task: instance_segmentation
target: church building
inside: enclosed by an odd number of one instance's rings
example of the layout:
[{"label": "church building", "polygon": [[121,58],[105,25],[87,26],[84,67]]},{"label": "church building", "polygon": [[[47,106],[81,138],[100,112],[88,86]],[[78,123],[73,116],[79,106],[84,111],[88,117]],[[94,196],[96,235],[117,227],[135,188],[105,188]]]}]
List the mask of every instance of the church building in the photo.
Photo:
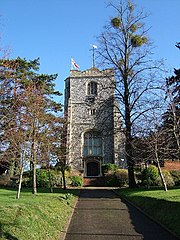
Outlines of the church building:
[{"label": "church building", "polygon": [[122,130],[121,131],[120,117],[114,96],[115,89],[114,74],[112,70],[108,69],[100,71],[98,68],[93,67],[84,71],[74,70],[70,70],[70,76],[65,81],[65,113],[67,117],[67,141],[66,145],[67,151],[67,163],[71,165],[75,169],[81,172],[84,177],[95,177],[102,176],[101,165],[107,163],[114,163],[120,165],[124,160],[124,144]]}]

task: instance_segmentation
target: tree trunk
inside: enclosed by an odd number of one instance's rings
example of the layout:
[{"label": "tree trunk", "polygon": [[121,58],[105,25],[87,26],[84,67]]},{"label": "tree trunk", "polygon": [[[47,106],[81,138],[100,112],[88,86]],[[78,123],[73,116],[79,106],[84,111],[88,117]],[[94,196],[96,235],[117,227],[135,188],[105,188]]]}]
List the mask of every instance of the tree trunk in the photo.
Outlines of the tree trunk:
[{"label": "tree trunk", "polygon": [[37,161],[36,156],[36,146],[35,141],[33,141],[32,146],[32,154],[33,160],[32,164],[33,162],[32,166],[33,170],[32,168],[32,185],[33,185],[32,189],[32,193],[35,194],[37,193],[37,189],[36,176],[36,165]]},{"label": "tree trunk", "polygon": [[53,193],[52,182],[51,174],[50,169],[49,167],[48,170],[49,179],[50,187],[50,192]]},{"label": "tree trunk", "polygon": [[33,162],[33,168],[32,181],[33,185],[32,190],[32,194],[36,194],[37,193],[37,189],[36,178],[36,164],[37,163]]},{"label": "tree trunk", "polygon": [[155,153],[157,165],[160,177],[165,191],[167,191],[167,185],[164,177],[159,163],[158,149],[157,142],[155,145]]},{"label": "tree trunk", "polygon": [[179,132],[179,122],[180,120],[178,120],[178,116],[176,114],[176,109],[175,105],[173,101],[172,95],[170,93],[169,96],[172,103],[171,104],[171,108],[173,115],[173,132],[177,143],[178,149],[178,159],[180,156],[180,147]]},{"label": "tree trunk", "polygon": [[36,194],[37,192],[36,174],[36,166],[37,162],[36,143],[36,131],[35,126],[36,126],[35,122],[35,118],[33,119],[32,132],[32,143],[31,150],[32,162],[31,160],[32,164],[32,194]]},{"label": "tree trunk", "polygon": [[20,197],[21,187],[22,183],[22,179],[24,167],[22,166],[20,169],[19,183],[17,192],[16,197],[16,199],[19,199]]},{"label": "tree trunk", "polygon": [[128,99],[126,102],[126,110],[125,108],[126,114],[126,118],[125,122],[126,126],[126,142],[125,146],[126,156],[128,168],[128,174],[129,184],[129,188],[135,188],[136,186],[136,184],[134,172],[134,161],[132,157],[132,145],[131,128],[130,113]]},{"label": "tree trunk", "polygon": [[62,173],[63,183],[63,188],[66,189],[66,182],[65,175],[65,171],[63,169]]},{"label": "tree trunk", "polygon": [[128,168],[128,176],[129,184],[129,188],[135,188],[136,186],[136,184],[134,172],[134,163],[132,157],[132,155],[128,155],[132,153],[132,149],[129,147],[127,147],[126,150],[126,156]]},{"label": "tree trunk", "polygon": [[131,139],[129,135],[130,134],[127,134],[126,139],[125,152],[126,150],[126,156],[128,168],[128,176],[129,184],[129,188],[135,188],[136,186],[136,184],[134,172],[134,160],[132,158],[132,150]]},{"label": "tree trunk", "polygon": [[178,149],[178,158],[180,158],[180,147],[179,134],[178,126],[174,125],[173,130],[175,138],[177,143]]},{"label": "tree trunk", "polygon": [[167,189],[167,185],[164,177],[160,166],[159,161],[157,161],[157,164],[160,177],[165,191],[169,190]]}]

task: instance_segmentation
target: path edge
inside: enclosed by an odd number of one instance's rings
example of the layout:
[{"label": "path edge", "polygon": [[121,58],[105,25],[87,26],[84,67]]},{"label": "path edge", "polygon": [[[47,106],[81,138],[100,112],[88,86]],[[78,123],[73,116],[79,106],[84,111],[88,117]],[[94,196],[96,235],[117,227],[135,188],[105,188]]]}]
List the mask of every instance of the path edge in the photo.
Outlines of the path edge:
[{"label": "path edge", "polygon": [[65,240],[66,235],[71,221],[73,215],[76,208],[76,206],[79,200],[81,189],[79,189],[79,193],[77,198],[76,198],[74,203],[72,207],[73,209],[71,213],[67,223],[64,229],[65,230],[60,231],[60,233],[58,237],[58,240]]},{"label": "path edge", "polygon": [[145,212],[139,207],[132,202],[130,201],[126,198],[121,196],[117,193],[115,189],[112,189],[113,192],[121,199],[122,199],[135,208],[151,220],[162,227],[163,228],[168,232],[174,236],[176,238],[178,239],[176,240],[180,240],[180,237],[178,236],[164,225],[165,224],[160,223],[159,221],[155,219],[147,213]]}]

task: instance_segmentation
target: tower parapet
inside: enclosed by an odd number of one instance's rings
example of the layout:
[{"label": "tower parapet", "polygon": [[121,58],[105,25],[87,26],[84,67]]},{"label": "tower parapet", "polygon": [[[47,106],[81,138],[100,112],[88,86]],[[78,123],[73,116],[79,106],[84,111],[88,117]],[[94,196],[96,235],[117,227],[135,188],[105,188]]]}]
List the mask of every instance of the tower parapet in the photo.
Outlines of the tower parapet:
[{"label": "tower parapet", "polygon": [[110,76],[108,77],[112,76],[110,77],[114,76],[114,73],[112,69],[99,70],[98,68],[91,68],[84,71],[76,70],[70,70],[70,77],[99,77]]}]

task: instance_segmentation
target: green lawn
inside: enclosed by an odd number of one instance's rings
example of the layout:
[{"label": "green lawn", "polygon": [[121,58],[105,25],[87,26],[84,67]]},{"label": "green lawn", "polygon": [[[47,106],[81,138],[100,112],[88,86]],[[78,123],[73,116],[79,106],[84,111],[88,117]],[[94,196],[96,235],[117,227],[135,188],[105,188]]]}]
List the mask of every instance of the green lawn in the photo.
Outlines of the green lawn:
[{"label": "green lawn", "polygon": [[121,189],[117,190],[118,194],[132,202],[137,206],[143,210],[159,222],[166,226],[166,227],[180,237],[180,189],[171,189],[166,192],[164,190],[160,190],[154,189],[155,190],[137,189]]},{"label": "green lawn", "polygon": [[[73,209],[74,202],[78,195],[78,190],[68,189],[70,190],[55,189],[54,193],[49,193],[49,191],[45,189],[39,191],[37,195],[32,195],[31,189],[24,189],[19,200],[15,199],[16,191],[11,189],[0,189],[0,239],[23,240],[38,240],[42,239],[47,240],[57,240],[60,233],[60,231],[64,230]],[[68,194],[68,193],[71,193],[70,198]]]},{"label": "green lawn", "polygon": [[[24,189],[19,200],[15,200],[16,190],[0,189],[0,239],[23,240],[42,240],[40,239],[49,240],[57,240],[61,231],[64,230],[73,209],[73,205],[78,195],[78,190],[73,189],[69,189],[65,191],[61,189],[55,189],[54,193],[49,193],[49,191],[45,189],[41,189],[36,196],[33,196],[30,189]],[[131,201],[154,218],[163,224],[180,237],[180,189],[171,189],[166,192],[162,190],[131,189],[119,189],[117,193]],[[67,199],[68,193],[70,193],[71,197]]]}]

